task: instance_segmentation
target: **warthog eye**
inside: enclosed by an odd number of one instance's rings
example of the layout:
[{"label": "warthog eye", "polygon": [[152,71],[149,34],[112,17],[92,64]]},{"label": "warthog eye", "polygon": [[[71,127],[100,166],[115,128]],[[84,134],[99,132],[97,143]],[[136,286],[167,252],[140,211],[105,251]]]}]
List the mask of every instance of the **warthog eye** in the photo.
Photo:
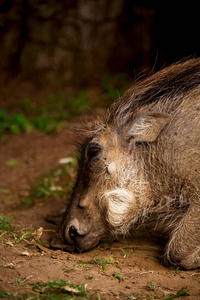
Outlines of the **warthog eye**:
[{"label": "warthog eye", "polygon": [[101,150],[101,148],[99,144],[96,144],[92,143],[88,145],[86,153],[88,161],[97,156]]}]

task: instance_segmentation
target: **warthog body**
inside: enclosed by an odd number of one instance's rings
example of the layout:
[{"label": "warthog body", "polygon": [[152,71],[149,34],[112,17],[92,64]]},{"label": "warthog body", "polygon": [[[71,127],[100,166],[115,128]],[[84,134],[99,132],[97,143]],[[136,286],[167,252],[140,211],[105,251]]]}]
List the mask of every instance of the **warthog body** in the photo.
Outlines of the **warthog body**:
[{"label": "warthog body", "polygon": [[68,244],[72,244],[81,250],[87,250],[95,246],[103,236],[109,233],[126,235],[133,228],[138,229],[141,224],[154,225],[155,230],[160,229],[169,237],[164,254],[165,260],[175,265],[188,269],[200,267],[200,117],[200,59],[192,59],[185,62],[175,64],[166,68],[142,81],[136,82],[114,106],[109,110],[104,122],[96,124],[95,128],[87,132],[85,139],[81,146],[80,153],[78,177],[69,206],[61,224],[57,235]]}]

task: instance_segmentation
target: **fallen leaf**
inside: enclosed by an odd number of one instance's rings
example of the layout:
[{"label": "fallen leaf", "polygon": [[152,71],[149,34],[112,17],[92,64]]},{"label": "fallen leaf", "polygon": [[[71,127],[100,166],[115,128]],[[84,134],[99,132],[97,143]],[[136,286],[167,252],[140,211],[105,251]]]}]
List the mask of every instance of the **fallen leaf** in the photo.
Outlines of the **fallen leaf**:
[{"label": "fallen leaf", "polygon": [[75,294],[79,294],[80,293],[79,289],[68,286],[65,286],[62,288],[68,292],[71,292]]},{"label": "fallen leaf", "polygon": [[21,254],[21,255],[31,257],[32,255],[32,253],[30,253],[27,251],[23,251]]},{"label": "fallen leaf", "polygon": [[44,230],[43,227],[38,228],[40,229],[35,230],[32,234],[33,235],[35,240],[39,240],[40,239],[42,235]]}]

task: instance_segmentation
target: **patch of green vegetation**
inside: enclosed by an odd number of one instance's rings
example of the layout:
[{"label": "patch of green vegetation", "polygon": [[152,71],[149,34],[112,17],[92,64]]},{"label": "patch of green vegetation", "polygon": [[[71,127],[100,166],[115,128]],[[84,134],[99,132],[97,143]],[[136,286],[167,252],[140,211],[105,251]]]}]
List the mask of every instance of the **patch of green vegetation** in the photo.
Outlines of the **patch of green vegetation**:
[{"label": "patch of green vegetation", "polygon": [[116,261],[114,256],[111,257],[99,258],[95,260],[95,263],[100,266],[103,271],[105,271],[107,267],[108,264],[115,264],[115,260]]},{"label": "patch of green vegetation", "polygon": [[[101,296],[98,294],[96,296],[96,300],[102,300]],[[108,300],[109,300],[109,299],[108,298]]]},{"label": "patch of green vegetation", "polygon": [[25,198],[21,199],[17,206],[22,205],[27,206],[32,205],[36,203],[43,203],[47,199],[53,197],[57,197],[57,196],[65,198],[69,194],[70,194],[73,187],[76,175],[76,171],[77,159],[75,158],[69,158],[67,163],[58,168],[59,169],[52,170],[45,176],[40,176],[39,180],[34,184],[31,187],[29,195]]},{"label": "patch of green vegetation", "polygon": [[[54,111],[53,115],[55,119],[61,119],[59,120],[67,119],[73,116],[75,116],[81,113],[85,110],[86,107],[90,107],[94,105],[93,104],[91,100],[89,100],[89,98],[88,94],[86,90],[79,90],[76,95],[70,95],[66,92],[60,92],[55,94],[51,94],[49,97],[49,101],[46,101],[51,104],[49,108],[49,110],[53,112]],[[53,106],[55,108],[52,110]]]},{"label": "patch of green vegetation", "polygon": [[53,299],[57,300],[58,299],[78,299],[87,299],[88,294],[85,290],[84,286],[82,285],[77,285],[63,281],[62,282],[59,278],[57,280],[45,282],[37,282],[33,287],[33,291],[38,292],[43,295],[43,299]]},{"label": "patch of green vegetation", "polygon": [[148,285],[148,288],[154,292],[152,293],[150,293],[146,294],[147,299],[149,300],[153,300],[157,293],[159,289],[159,286],[154,285],[151,281]]},{"label": "patch of green vegetation", "polygon": [[174,276],[178,274],[180,274],[181,270],[180,271],[180,267],[175,267],[171,266],[170,268],[173,272],[173,274]]},{"label": "patch of green vegetation", "polygon": [[28,243],[32,238],[33,240],[32,232],[34,231],[24,229],[22,230],[16,230],[16,228],[9,223],[15,219],[12,217],[5,217],[2,215],[0,215],[0,242],[5,241],[12,243],[12,244],[15,243],[15,244],[21,242],[22,240],[27,242]]},{"label": "patch of green vegetation", "polygon": [[0,290],[0,299],[4,299],[25,300],[29,299],[32,300],[38,300],[42,299],[37,296],[32,295],[28,293],[20,293],[19,291],[15,292],[8,292],[4,290]]},{"label": "patch of green vegetation", "polygon": [[34,231],[30,230],[25,230],[25,233],[24,230],[20,230],[18,231],[12,231],[14,232],[4,231],[2,234],[0,230],[0,242],[5,241],[8,243],[13,244],[17,244],[21,242],[21,241],[25,241],[27,243],[25,244],[30,244],[30,240],[34,239],[33,238],[32,233]]},{"label": "patch of green vegetation", "polygon": [[8,114],[5,110],[0,109],[0,134],[6,133],[17,134],[24,132],[29,132],[36,129],[47,133],[55,131],[60,127],[61,127],[61,122],[55,119],[48,116],[38,115],[40,116],[31,117],[27,117],[22,113],[17,113],[10,116]]},{"label": "patch of green vegetation", "polygon": [[61,187],[55,184],[56,174],[55,176],[54,172],[51,172],[50,176],[48,177],[41,176],[40,178],[40,182],[36,185],[32,187],[32,190],[30,196],[34,198],[43,198],[45,199],[49,197],[53,197],[56,196],[63,191]]},{"label": "patch of green vegetation", "polygon": [[103,75],[102,79],[101,88],[103,95],[102,97],[107,100],[116,100],[121,97],[124,93],[128,86],[128,79],[126,74],[120,73],[113,76],[106,74]]},{"label": "patch of green vegetation", "polygon": [[5,217],[2,215],[0,215],[0,231],[2,231],[13,232],[15,228],[14,227],[10,225],[10,222],[14,220],[14,218],[12,217]]},{"label": "patch of green vegetation", "polygon": [[62,126],[62,122],[61,120],[57,120],[52,117],[48,116],[40,115],[35,117],[34,117],[32,121],[33,127],[33,129],[35,129],[48,133],[59,131],[59,130]]},{"label": "patch of green vegetation", "polygon": [[[66,91],[61,91],[51,94],[43,99],[39,103],[37,100],[26,97],[16,104],[12,103],[8,109],[0,109],[0,127],[1,141],[5,140],[5,133],[17,134],[34,130],[39,130],[47,133],[56,132],[60,130],[64,126],[63,121],[77,115],[81,114],[87,107],[92,108],[99,99],[90,99],[89,93],[85,88],[73,93]],[[127,88],[128,82],[126,74],[117,74],[113,76],[106,74],[102,78],[100,93],[101,103],[102,101],[110,102],[119,98]]]},{"label": "patch of green vegetation", "polygon": [[87,276],[85,276],[86,281],[87,280],[91,280],[94,279],[93,275],[88,272],[87,271]]},{"label": "patch of green vegetation", "polygon": [[[189,295],[189,290],[185,290],[185,288],[183,288],[180,290],[174,295],[168,296],[170,295],[163,295],[165,296],[161,299],[164,300],[170,300],[184,296],[189,296],[190,294]],[[148,294],[146,295],[148,300],[154,300],[159,290],[159,286],[156,285],[151,282],[148,285],[148,286],[153,292],[152,294]]]},{"label": "patch of green vegetation", "polygon": [[21,229],[23,230],[21,230],[14,232],[13,233],[14,241],[15,245],[16,243],[20,243],[21,241],[25,241],[28,245],[31,239],[32,241],[33,237],[33,234],[32,236],[33,230]]},{"label": "patch of green vegetation", "polygon": [[0,290],[0,298],[20,300],[52,300],[71,299],[75,299],[84,300],[88,299],[88,294],[85,290],[84,286],[82,285],[77,285],[73,284],[57,279],[57,280],[45,282],[38,282],[35,284],[33,284],[33,291],[39,294],[24,293],[20,293],[20,291],[14,292],[8,292],[4,290]]},{"label": "patch of green vegetation", "polygon": [[153,300],[157,293],[159,289],[159,286],[157,286],[151,282],[148,284],[149,289],[153,291],[153,293],[149,294],[146,295],[148,300]]},{"label": "patch of green vegetation", "polygon": [[87,270],[91,268],[91,265],[98,265],[100,267],[100,271],[105,271],[108,265],[110,264],[114,264],[116,263],[116,259],[114,255],[112,257],[108,257],[94,258],[99,255],[97,254],[95,252],[90,260],[80,260],[77,264],[78,266],[82,266],[84,270]]},{"label": "patch of green vegetation", "polygon": [[176,294],[171,296],[165,295],[163,298],[163,300],[170,300],[184,296],[190,296],[189,290],[186,290],[184,287],[180,289]]},{"label": "patch of green vegetation", "polygon": [[2,109],[0,109],[0,133],[7,131],[11,133],[16,134],[20,133],[24,131],[31,131],[34,127],[33,125],[23,114],[19,113],[9,116],[8,115],[6,111]]},{"label": "patch of green vegetation", "polygon": [[13,167],[19,164],[20,163],[19,159],[12,159],[8,161],[7,160],[6,165],[9,167]]},{"label": "patch of green vegetation", "polygon": [[29,288],[31,284],[27,282],[28,278],[24,279],[18,279],[16,276],[15,279],[12,283],[16,286],[21,286]]},{"label": "patch of green vegetation", "polygon": [[122,273],[116,273],[111,276],[111,277],[115,279],[118,279],[119,281],[121,274]]},{"label": "patch of green vegetation", "polygon": [[128,254],[133,250],[129,248],[128,249],[127,247],[125,251],[122,247],[121,250],[123,252],[124,256],[124,258],[126,258]]},{"label": "patch of green vegetation", "polygon": [[36,105],[28,96],[16,107],[9,108],[14,112],[10,114],[5,110],[0,108],[0,134],[9,133],[14,134],[18,134],[24,132],[28,132],[34,130],[39,130],[47,133],[59,131],[63,126],[63,121],[69,118],[77,115],[83,112],[85,108],[93,106],[93,102],[89,98],[88,94],[86,90],[79,90],[76,95],[71,95],[68,93],[63,91],[53,94],[51,94],[48,98],[44,100],[44,104],[40,105]]},{"label": "patch of green vegetation", "polygon": [[66,273],[73,272],[75,272],[75,269],[67,269],[63,268],[62,270]]}]

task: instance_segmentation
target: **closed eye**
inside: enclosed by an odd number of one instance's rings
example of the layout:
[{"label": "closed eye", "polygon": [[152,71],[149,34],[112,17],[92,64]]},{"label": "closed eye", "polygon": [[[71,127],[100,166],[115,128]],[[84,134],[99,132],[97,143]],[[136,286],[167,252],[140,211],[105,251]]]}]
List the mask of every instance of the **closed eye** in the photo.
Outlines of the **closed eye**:
[{"label": "closed eye", "polygon": [[87,150],[87,157],[88,161],[89,161],[95,157],[100,153],[101,149],[100,145],[98,144],[97,144],[92,143],[88,145]]}]

